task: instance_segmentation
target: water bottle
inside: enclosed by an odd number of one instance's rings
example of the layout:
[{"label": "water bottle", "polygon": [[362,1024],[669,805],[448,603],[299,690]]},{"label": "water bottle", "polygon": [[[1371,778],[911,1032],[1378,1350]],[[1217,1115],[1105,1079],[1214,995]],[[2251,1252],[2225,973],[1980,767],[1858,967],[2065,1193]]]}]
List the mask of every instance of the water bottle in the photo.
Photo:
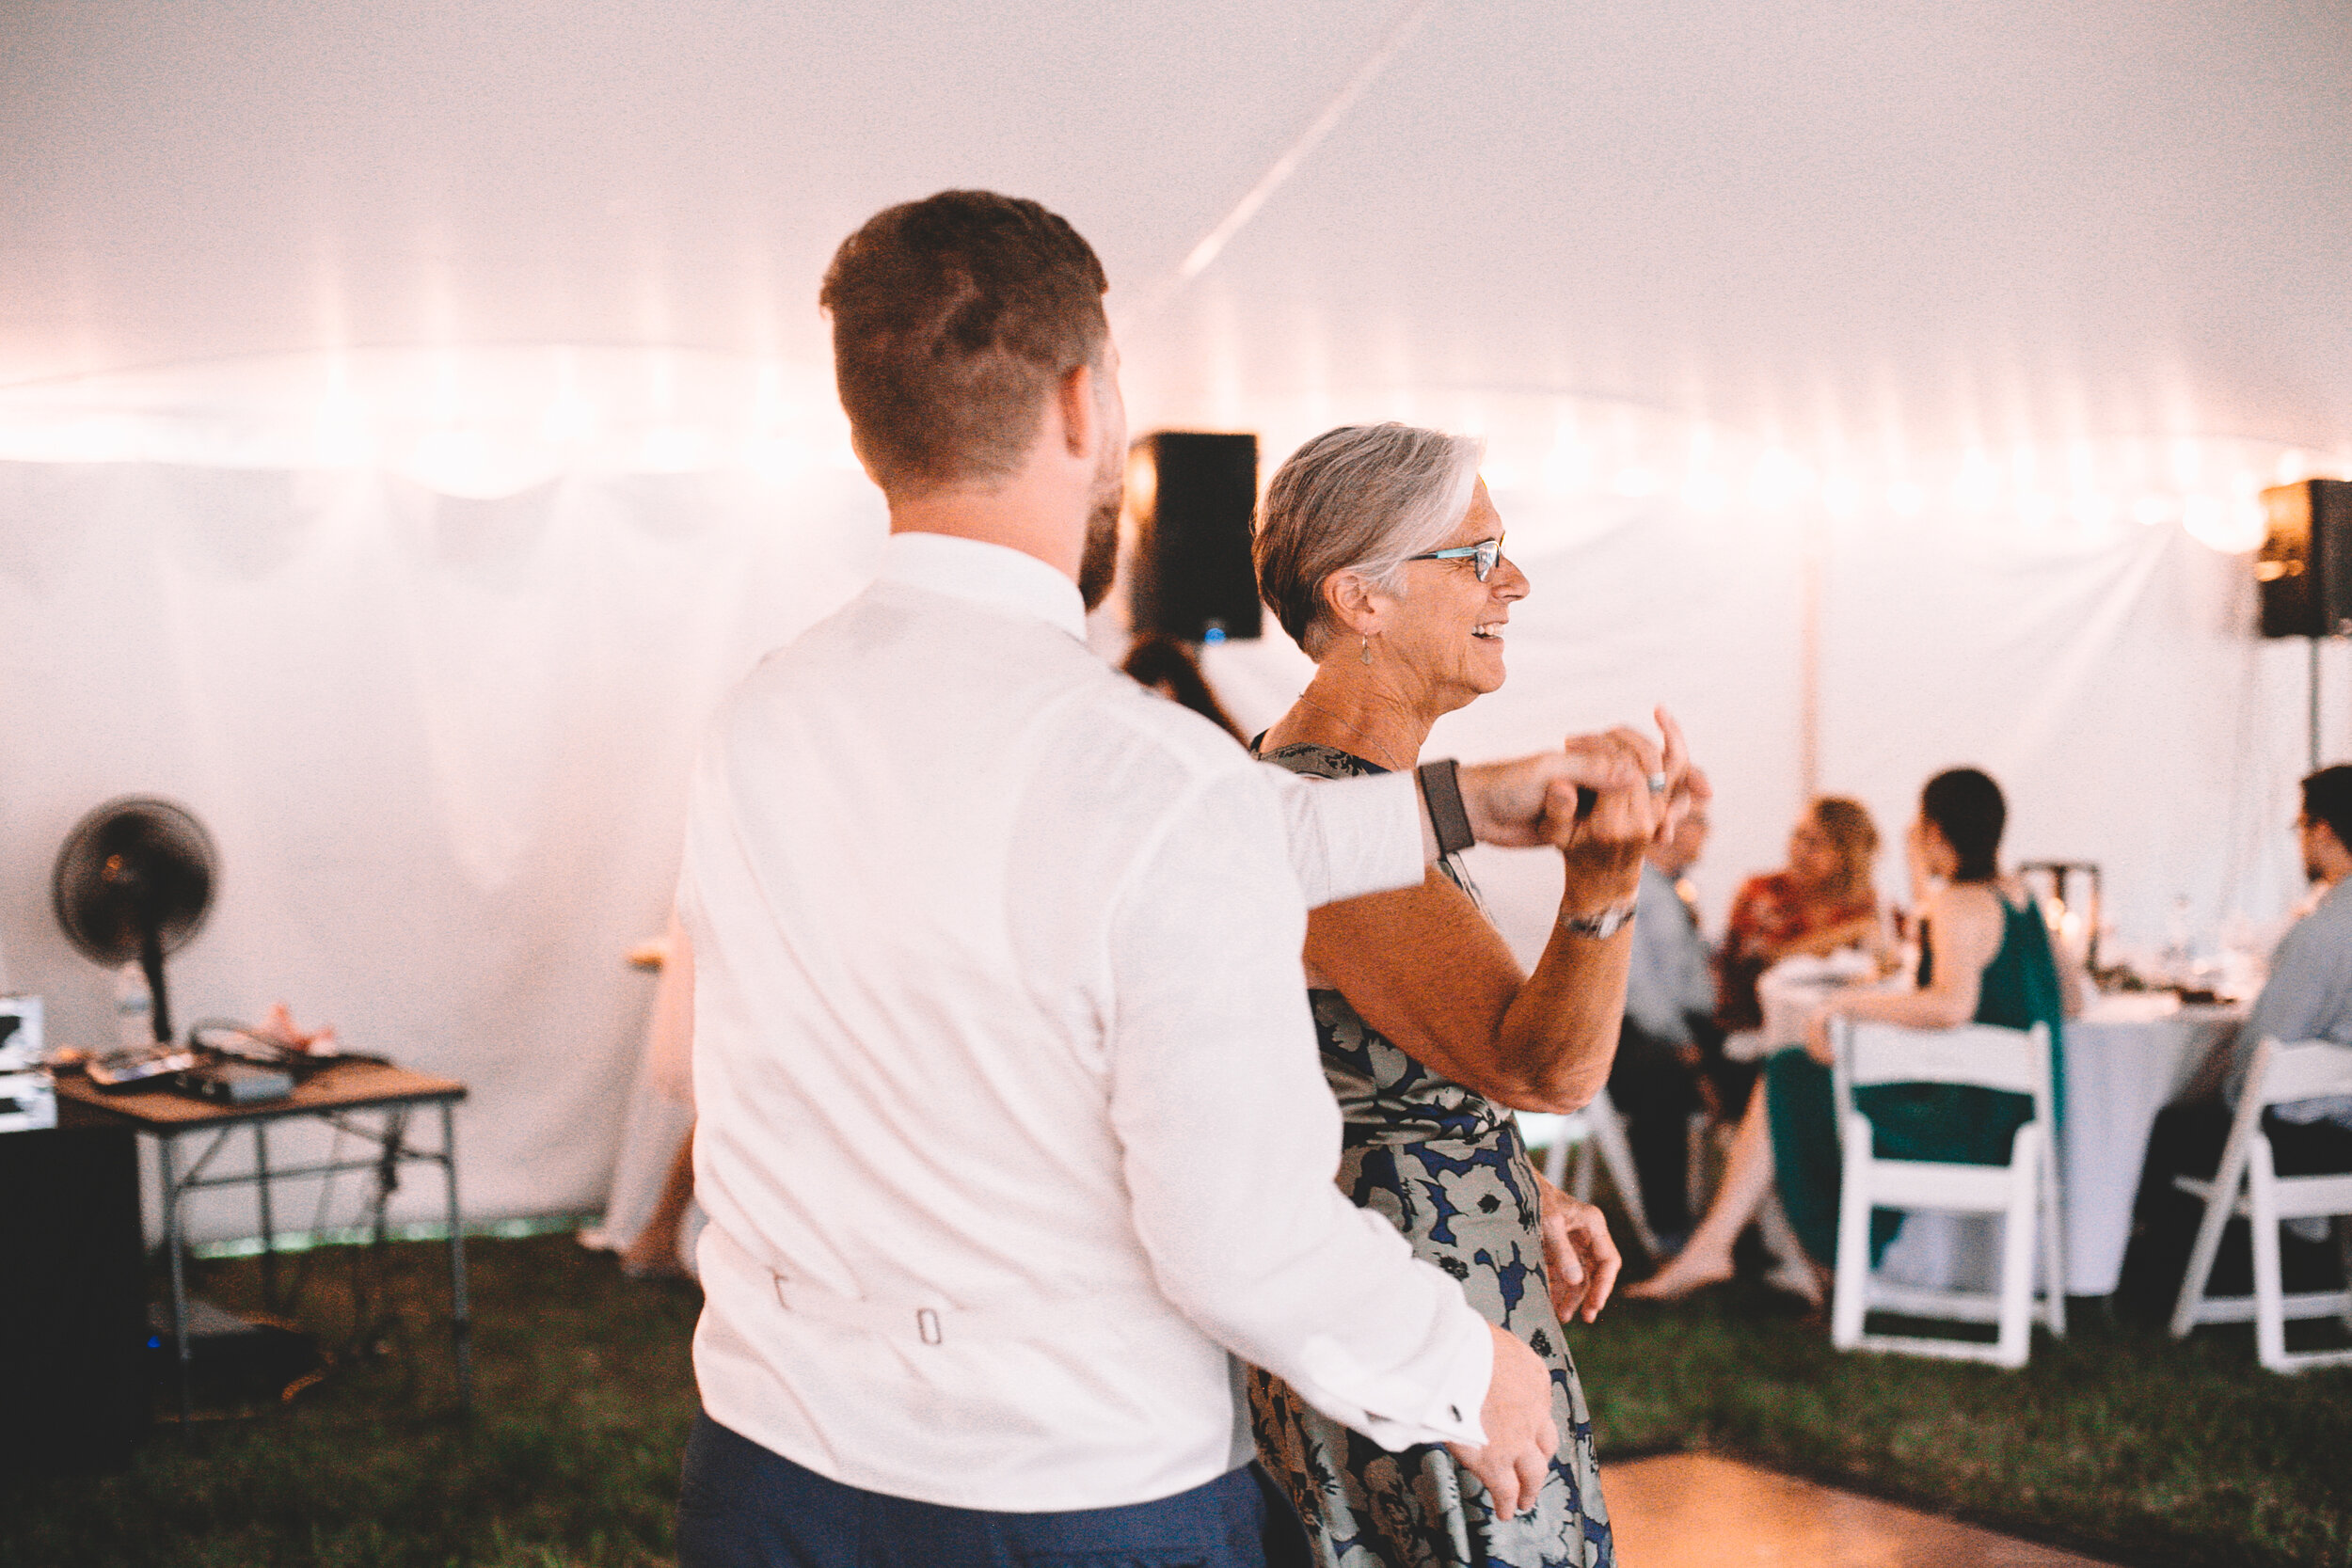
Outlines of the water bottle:
[{"label": "water bottle", "polygon": [[125,1048],[148,1048],[156,1043],[153,1028],[153,1000],[142,965],[135,960],[122,965],[117,972],[114,993],[119,1043]]},{"label": "water bottle", "polygon": [[2165,941],[2161,955],[2166,979],[2176,984],[2186,983],[2190,978],[2192,949],[2190,920],[2190,901],[2185,894],[2173,898],[2165,925]]}]

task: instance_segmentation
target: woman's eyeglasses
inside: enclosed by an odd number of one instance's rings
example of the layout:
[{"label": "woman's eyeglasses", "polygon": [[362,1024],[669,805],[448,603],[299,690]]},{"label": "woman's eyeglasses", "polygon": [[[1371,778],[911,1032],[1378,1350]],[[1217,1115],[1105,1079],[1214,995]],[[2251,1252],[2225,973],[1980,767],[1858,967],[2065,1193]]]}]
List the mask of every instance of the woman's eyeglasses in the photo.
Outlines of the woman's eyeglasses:
[{"label": "woman's eyeglasses", "polygon": [[1449,548],[1406,558],[1407,561],[1443,561],[1472,558],[1477,579],[1483,583],[1488,579],[1501,558],[1503,545],[1503,536],[1498,536],[1469,546]]}]

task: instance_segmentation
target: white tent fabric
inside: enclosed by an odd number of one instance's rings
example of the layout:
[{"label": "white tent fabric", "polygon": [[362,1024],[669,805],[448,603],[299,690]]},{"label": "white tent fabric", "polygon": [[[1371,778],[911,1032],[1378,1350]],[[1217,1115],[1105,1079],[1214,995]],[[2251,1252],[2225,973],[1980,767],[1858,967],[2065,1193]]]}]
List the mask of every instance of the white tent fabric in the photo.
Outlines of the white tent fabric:
[{"label": "white tent fabric", "polygon": [[[2,401],[46,443],[106,451],[125,411],[254,435],[307,426],[347,356],[388,346],[459,352],[535,343],[697,350],[776,367],[793,387],[826,362],[815,283],[839,237],[883,203],[964,183],[1031,194],[1071,217],[1104,255],[1140,425],[1259,426],[1270,403],[1468,388],[1599,399],[1740,429],[1868,484],[1975,445],[2249,435],[2352,462],[2352,11],[2295,0],[2189,5],[1685,0],[1616,8],[1508,0],[1216,0],[1184,6],[1030,0],[978,9],[940,0],[792,7],[701,0],[512,3],[289,0],[194,12],[172,0],[16,6],[0,62]],[[1393,34],[1414,24],[1334,127],[1184,290],[1165,288]],[[404,458],[413,419],[459,423],[479,415],[463,367],[453,380],[356,388]]]},{"label": "white tent fabric", "polygon": [[[708,709],[754,658],[855,591],[883,535],[879,498],[853,477],[786,498],[711,481],[675,478],[554,484],[497,502],[457,501],[385,480],[146,467],[0,466],[0,706],[8,741],[0,751],[0,948],[11,984],[45,995],[55,1040],[110,1041],[109,979],[67,945],[48,909],[50,858],[80,813],[122,792],[181,800],[210,827],[223,862],[212,921],[170,968],[177,1018],[255,1017],[282,998],[305,1022],[336,1022],[346,1046],[468,1081],[477,1092],[460,1120],[469,1212],[507,1215],[593,1207],[600,1199],[653,987],[622,956],[664,921],[675,871],[687,768]],[[198,1233],[251,1234],[243,1198],[209,1194]],[[429,1217],[437,1196],[412,1180],[403,1212]],[[296,1193],[278,1212],[307,1218],[311,1206]]]}]

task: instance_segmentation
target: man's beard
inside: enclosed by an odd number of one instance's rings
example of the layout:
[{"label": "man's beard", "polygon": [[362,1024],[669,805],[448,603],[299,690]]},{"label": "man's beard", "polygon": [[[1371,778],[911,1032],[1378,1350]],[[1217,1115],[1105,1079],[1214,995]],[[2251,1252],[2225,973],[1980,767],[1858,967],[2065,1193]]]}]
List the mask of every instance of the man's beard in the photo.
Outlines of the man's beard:
[{"label": "man's beard", "polygon": [[1123,468],[1116,468],[1096,485],[1080,562],[1078,583],[1085,610],[1090,613],[1101,605],[1115,581],[1118,565],[1120,516],[1123,506],[1124,483]]}]

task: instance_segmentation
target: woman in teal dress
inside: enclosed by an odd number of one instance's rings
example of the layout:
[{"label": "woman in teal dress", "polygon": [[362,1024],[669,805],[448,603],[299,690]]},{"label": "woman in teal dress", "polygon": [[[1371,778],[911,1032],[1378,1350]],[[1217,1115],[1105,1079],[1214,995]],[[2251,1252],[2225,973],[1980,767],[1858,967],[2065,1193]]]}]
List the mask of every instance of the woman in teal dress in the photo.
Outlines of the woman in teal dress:
[{"label": "woman in teal dress", "polygon": [[[2080,1007],[2076,974],[2056,959],[2042,915],[2021,882],[2001,873],[1996,859],[2007,810],[1998,785],[1980,770],[1960,768],[1930,780],[1908,842],[1915,879],[1921,883],[1922,951],[1915,990],[1899,993],[1859,991],[1832,1000],[1811,1020],[1806,1045],[1775,1053],[1737,1135],[1719,1196],[1683,1251],[1656,1275],[1628,1292],[1641,1299],[1673,1299],[1732,1275],[1731,1246],[1775,1181],[1793,1231],[1824,1281],[1835,1261],[1841,1160],[1833,1107],[1829,1023],[1834,1016],[1935,1030],[1974,1022],[2023,1029],[2039,1022],[2048,1026],[2057,1114],[2063,1117],[2063,1018]],[[1892,1084],[1857,1089],[1855,1107],[1871,1119],[1875,1151],[1884,1157],[2006,1164],[2014,1132],[2033,1115],[2028,1096],[1965,1085]],[[1873,1259],[1896,1234],[1899,1217],[1883,1212],[1873,1219]]]},{"label": "woman in teal dress", "polygon": [[[1344,1117],[1338,1183],[1359,1206],[1387,1218],[1420,1256],[1453,1277],[1495,1330],[1496,1371],[1517,1363],[1549,1404],[1529,1401],[1531,1431],[1547,1421],[1556,1440],[1547,1458],[1530,1442],[1519,1464],[1500,1466],[1494,1429],[1484,1447],[1428,1443],[1391,1452],[1313,1408],[1279,1378],[1253,1371],[1248,1385],[1259,1454],[1296,1504],[1321,1568],[1595,1568],[1614,1561],[1587,1409],[1561,1324],[1597,1312],[1618,1263],[1596,1212],[1549,1187],[1532,1168],[1510,1109],[1575,1110],[1606,1082],[1622,1017],[1631,910],[1645,847],[1669,824],[1682,764],[1678,737],[1664,716],[1665,752],[1627,730],[1568,743],[1617,758],[1618,771],[1566,843],[1560,915],[1533,974],[1524,974],[1450,857],[1421,887],[1325,907],[1311,914],[1304,958],[1325,1069]],[[1389,425],[1334,430],[1301,448],[1270,482],[1255,546],[1261,589],[1279,622],[1318,664],[1304,695],[1254,748],[1268,761],[1315,777],[1411,769],[1433,721],[1502,684],[1503,626],[1529,581],[1502,550],[1502,523],[1477,475],[1478,443],[1438,432]]]}]

